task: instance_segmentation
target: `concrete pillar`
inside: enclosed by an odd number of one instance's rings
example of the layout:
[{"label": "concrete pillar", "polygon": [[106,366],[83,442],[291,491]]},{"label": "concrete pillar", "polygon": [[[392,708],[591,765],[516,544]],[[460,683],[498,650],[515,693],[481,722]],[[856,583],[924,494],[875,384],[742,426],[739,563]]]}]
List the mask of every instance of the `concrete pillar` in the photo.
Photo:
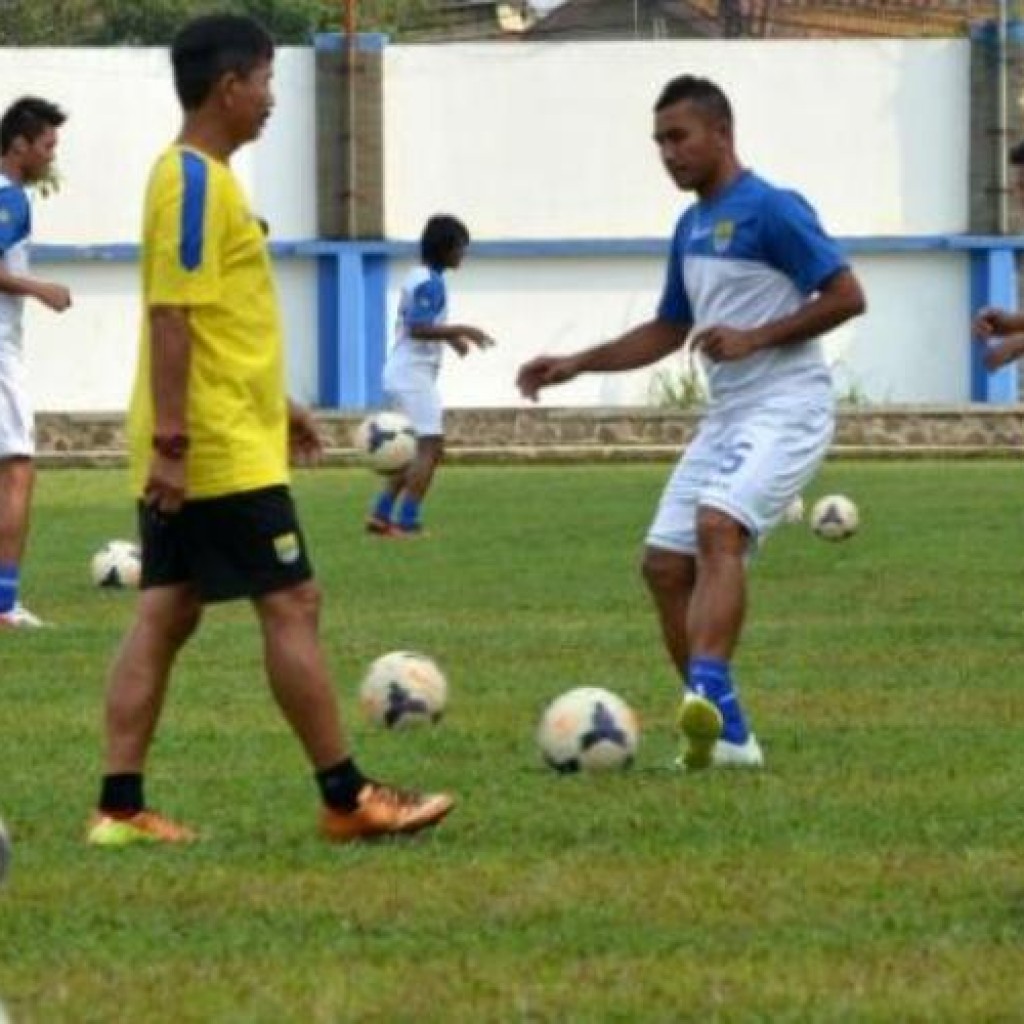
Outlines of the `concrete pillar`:
[{"label": "concrete pillar", "polygon": [[347,239],[382,238],[384,233],[383,133],[383,51],[386,37],[379,34],[359,34],[352,50],[348,52],[346,39],[336,33],[316,36],[317,180],[318,235],[322,238]]},{"label": "concrete pillar", "polygon": [[1024,124],[1020,102],[1024,89],[1024,62],[1022,56],[1024,41],[1024,24],[1012,20],[1008,26],[1006,52],[1006,94],[1005,111],[1001,110],[1000,90],[1001,86],[998,26],[995,22],[985,22],[974,27],[971,34],[970,85],[970,131],[969,168],[970,200],[968,232],[972,234],[991,235],[1000,233],[1000,204],[1005,201],[1007,213],[1006,233],[1018,234],[1024,231],[1024,203],[1013,193],[1014,175],[1006,172],[1008,150],[1024,137]]}]

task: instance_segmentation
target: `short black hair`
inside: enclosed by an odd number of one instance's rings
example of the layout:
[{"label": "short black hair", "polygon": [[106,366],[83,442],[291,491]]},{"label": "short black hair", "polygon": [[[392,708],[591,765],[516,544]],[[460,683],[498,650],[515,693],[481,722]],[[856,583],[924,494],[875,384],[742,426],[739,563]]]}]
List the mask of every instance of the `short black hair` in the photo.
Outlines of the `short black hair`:
[{"label": "short black hair", "polygon": [[6,154],[16,138],[21,137],[31,144],[48,128],[58,128],[66,122],[67,114],[52,102],[35,96],[24,96],[10,105],[0,119],[0,153]]},{"label": "short black hair", "polygon": [[1010,149],[1009,154],[1009,163],[1015,166],[1020,166],[1024,165],[1024,142],[1019,142]]},{"label": "short black hair", "polygon": [[217,81],[225,74],[232,73],[245,77],[258,65],[273,58],[275,44],[266,29],[254,19],[242,15],[218,14],[198,17],[189,22],[177,33],[172,42],[171,53],[175,89],[184,110],[195,110],[206,100]]},{"label": "short black hair", "polygon": [[436,267],[444,265],[451,254],[458,248],[463,248],[469,244],[470,238],[468,229],[457,217],[440,213],[429,218],[422,232],[420,246],[422,262],[427,266]]},{"label": "short black hair", "polygon": [[732,107],[725,93],[717,84],[706,78],[685,74],[669,81],[663,88],[653,108],[656,114],[667,107],[683,101],[690,102],[702,110],[709,119],[722,122],[731,129],[734,123]]}]

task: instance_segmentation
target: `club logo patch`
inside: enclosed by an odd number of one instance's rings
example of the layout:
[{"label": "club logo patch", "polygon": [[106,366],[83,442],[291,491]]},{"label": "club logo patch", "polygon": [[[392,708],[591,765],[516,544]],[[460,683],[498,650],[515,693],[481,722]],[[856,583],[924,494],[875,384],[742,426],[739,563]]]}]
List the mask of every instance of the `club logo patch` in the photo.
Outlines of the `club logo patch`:
[{"label": "club logo patch", "polygon": [[731,243],[735,233],[735,222],[728,220],[716,222],[713,230],[712,243],[714,251],[718,254],[722,254],[727,251]]},{"label": "club logo patch", "polygon": [[301,546],[297,534],[291,532],[274,537],[273,542],[277,559],[281,564],[295,564],[301,556]]}]

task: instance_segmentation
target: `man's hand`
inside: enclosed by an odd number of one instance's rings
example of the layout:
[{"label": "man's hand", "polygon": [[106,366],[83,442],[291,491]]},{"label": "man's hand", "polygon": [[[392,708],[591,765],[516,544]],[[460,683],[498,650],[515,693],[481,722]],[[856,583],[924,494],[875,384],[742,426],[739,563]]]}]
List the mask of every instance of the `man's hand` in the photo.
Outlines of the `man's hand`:
[{"label": "man's hand", "polygon": [[71,292],[66,286],[49,282],[37,282],[34,291],[34,295],[43,305],[55,312],[63,312],[71,306]]},{"label": "man's hand", "polygon": [[990,373],[1017,360],[1024,352],[1024,337],[1018,336],[993,344],[987,342],[983,359],[986,368]]},{"label": "man's hand", "polygon": [[568,381],[575,377],[579,371],[573,358],[569,357],[539,356],[521,366],[517,374],[516,383],[521,395],[532,401],[537,401],[541,388]]},{"label": "man's hand", "polygon": [[306,407],[293,403],[289,403],[289,444],[293,460],[299,465],[311,465],[319,462],[323,453],[323,441],[312,414]]},{"label": "man's hand", "polygon": [[186,458],[169,458],[156,452],[151,459],[148,474],[143,493],[144,502],[162,514],[169,515],[177,513],[184,502],[186,490]]},{"label": "man's hand", "polygon": [[467,326],[462,329],[462,336],[478,348],[482,350],[491,347],[495,344],[494,339],[481,329],[475,327]]},{"label": "man's hand", "polygon": [[755,335],[750,331],[741,330],[724,326],[711,326],[695,333],[693,340],[693,347],[701,351],[714,362],[726,362],[740,360],[753,353],[758,347]]},{"label": "man's hand", "polygon": [[978,312],[973,323],[973,330],[976,335],[982,338],[987,338],[1005,336],[1021,329],[1020,317],[998,308],[986,307]]}]

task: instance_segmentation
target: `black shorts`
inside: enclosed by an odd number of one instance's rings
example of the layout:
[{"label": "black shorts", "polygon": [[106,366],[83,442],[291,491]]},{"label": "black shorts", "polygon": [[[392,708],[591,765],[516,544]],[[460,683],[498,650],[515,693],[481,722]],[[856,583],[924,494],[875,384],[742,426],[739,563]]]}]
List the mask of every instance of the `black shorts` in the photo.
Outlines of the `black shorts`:
[{"label": "black shorts", "polygon": [[186,501],[178,513],[167,515],[140,501],[138,506],[139,532],[142,544],[142,589],[188,583],[194,585],[204,603],[244,598],[254,598],[311,580],[313,573],[289,488],[282,485],[209,499]]}]

